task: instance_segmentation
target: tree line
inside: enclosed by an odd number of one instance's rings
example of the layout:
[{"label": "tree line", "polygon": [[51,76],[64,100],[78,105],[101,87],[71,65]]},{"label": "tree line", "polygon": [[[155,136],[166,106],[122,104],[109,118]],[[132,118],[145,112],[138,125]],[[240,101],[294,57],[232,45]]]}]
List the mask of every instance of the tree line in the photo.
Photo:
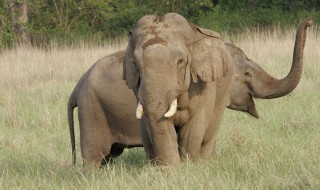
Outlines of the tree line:
[{"label": "tree line", "polygon": [[23,44],[32,46],[45,47],[52,42],[60,44],[73,44],[80,41],[84,41],[96,44],[103,43],[109,38],[121,35],[125,35],[131,30],[138,19],[145,14],[163,14],[167,12],[177,12],[198,25],[221,32],[236,33],[247,27],[255,27],[266,28],[277,24],[284,27],[299,23],[303,17],[313,16],[315,18],[320,16],[320,0],[244,0],[240,1],[228,0],[131,0],[124,1],[116,0],[0,0],[0,48],[8,48]]}]

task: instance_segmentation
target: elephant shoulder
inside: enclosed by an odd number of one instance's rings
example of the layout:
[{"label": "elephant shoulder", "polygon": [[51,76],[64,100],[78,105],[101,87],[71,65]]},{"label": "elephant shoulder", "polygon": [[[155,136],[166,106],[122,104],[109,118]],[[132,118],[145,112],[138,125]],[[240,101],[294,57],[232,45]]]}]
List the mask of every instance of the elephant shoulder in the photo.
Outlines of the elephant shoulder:
[{"label": "elephant shoulder", "polygon": [[124,51],[119,51],[117,52],[112,54],[104,57],[98,60],[94,65],[89,75],[88,80],[91,85],[102,85],[103,83],[112,82],[122,80],[123,59],[124,55]]}]

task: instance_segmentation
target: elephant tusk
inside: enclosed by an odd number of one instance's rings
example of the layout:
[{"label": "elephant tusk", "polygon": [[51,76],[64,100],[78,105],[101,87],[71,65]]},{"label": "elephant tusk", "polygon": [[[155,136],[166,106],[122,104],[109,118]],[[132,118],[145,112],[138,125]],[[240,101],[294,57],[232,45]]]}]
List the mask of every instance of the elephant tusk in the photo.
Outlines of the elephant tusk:
[{"label": "elephant tusk", "polygon": [[163,116],[166,117],[168,117],[166,118],[173,116],[175,113],[177,109],[177,98],[175,98],[172,102],[167,113]]},{"label": "elephant tusk", "polygon": [[140,120],[142,118],[143,112],[143,108],[140,102],[139,101],[136,111],[136,118]]}]

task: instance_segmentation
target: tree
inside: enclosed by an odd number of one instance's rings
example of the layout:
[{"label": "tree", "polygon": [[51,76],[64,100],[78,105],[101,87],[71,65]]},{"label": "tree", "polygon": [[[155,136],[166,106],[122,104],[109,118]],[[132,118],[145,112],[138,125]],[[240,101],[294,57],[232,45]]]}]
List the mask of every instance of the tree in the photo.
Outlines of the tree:
[{"label": "tree", "polygon": [[8,0],[9,7],[11,18],[12,28],[15,44],[16,45],[30,45],[30,41],[29,36],[27,29],[28,19],[29,21],[28,12],[28,6],[26,1],[10,0]]},{"label": "tree", "polygon": [[0,1],[0,48],[7,47],[11,47],[14,41],[12,33],[11,21],[10,16],[9,6],[7,2],[5,1]]}]

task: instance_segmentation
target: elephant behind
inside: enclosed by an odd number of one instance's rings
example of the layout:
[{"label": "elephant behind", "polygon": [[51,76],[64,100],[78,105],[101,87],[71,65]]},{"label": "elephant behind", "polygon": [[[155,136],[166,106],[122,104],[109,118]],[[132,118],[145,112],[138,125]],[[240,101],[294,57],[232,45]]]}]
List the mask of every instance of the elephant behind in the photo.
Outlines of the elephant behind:
[{"label": "elephant behind", "polygon": [[120,155],[123,152],[124,148],[137,147],[142,145],[138,128],[138,120],[136,120],[134,111],[136,107],[136,101],[133,92],[126,87],[125,82],[121,79],[124,51],[120,51],[111,55],[104,57],[99,60],[81,77],[70,96],[68,104],[68,119],[71,139],[73,159],[73,163],[75,163],[75,145],[74,126],[73,109],[78,106],[78,116],[80,128],[80,141],[81,153],[85,162],[95,163],[99,165],[109,161],[113,157]]},{"label": "elephant behind", "polygon": [[[136,99],[133,92],[126,87],[125,82],[122,78],[124,51],[120,51],[111,55],[105,57],[96,62],[81,78],[74,89],[70,97],[68,104],[68,117],[72,148],[73,158],[75,164],[75,144],[73,114],[73,109],[78,106],[78,113],[80,128],[81,151],[84,161],[98,165],[107,163],[113,157],[120,155],[124,148],[128,148],[142,146],[142,142],[140,138],[139,122],[135,117],[136,103]],[[287,77],[281,80],[275,79],[269,75],[257,64],[248,58],[241,49],[231,44],[225,44],[234,59],[234,78],[232,82],[230,94],[230,103],[227,108],[247,112],[258,119],[258,114],[255,108],[253,98],[275,98],[283,96],[291,92],[297,85],[301,76],[303,56],[303,51],[306,33],[306,27],[311,25],[311,19],[302,23],[298,29],[293,61],[291,70]],[[278,83],[285,83],[276,95],[270,96],[270,92],[266,93],[261,93],[268,81],[279,81]],[[272,91],[273,95],[277,91]]]}]

